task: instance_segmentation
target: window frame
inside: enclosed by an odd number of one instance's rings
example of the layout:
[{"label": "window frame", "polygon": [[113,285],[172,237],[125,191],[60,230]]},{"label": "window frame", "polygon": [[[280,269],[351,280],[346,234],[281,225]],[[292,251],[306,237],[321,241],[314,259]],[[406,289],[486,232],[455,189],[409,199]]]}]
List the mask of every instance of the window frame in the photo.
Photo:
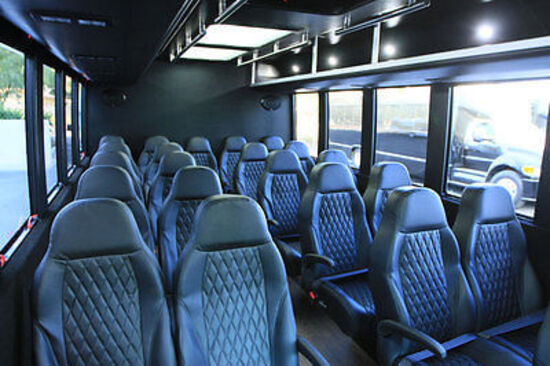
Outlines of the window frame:
[{"label": "window frame", "polygon": [[[58,122],[56,117],[55,127],[56,137],[55,135],[56,153],[56,165],[57,181],[53,187],[48,191],[47,186],[47,179],[46,182],[46,198],[48,206],[53,201],[61,189],[62,185],[62,176],[60,175],[59,162],[60,154],[58,148]],[[43,103],[44,97],[43,95],[44,75],[43,71],[45,66],[52,69],[54,73],[54,113],[57,118],[57,105],[56,101],[57,95],[57,86],[55,80],[55,76],[57,72],[56,68],[45,63],[43,63],[42,66],[42,113],[43,111]],[[42,121],[44,118],[44,112],[42,115]],[[45,162],[44,164],[44,170],[45,168]]]},{"label": "window frame", "polygon": [[[291,108],[292,110],[292,122],[291,135],[293,140],[298,139],[297,132],[298,126],[297,103],[296,99],[297,95],[303,95],[308,94],[313,95],[317,94],[321,100],[321,91],[297,91],[292,93],[291,103],[292,102]],[[321,103],[320,99],[318,105],[319,109],[318,116],[318,129],[317,134],[318,142],[316,151],[310,151],[310,154],[316,158],[322,150],[320,149],[321,143],[321,132],[323,128],[322,126]]]}]

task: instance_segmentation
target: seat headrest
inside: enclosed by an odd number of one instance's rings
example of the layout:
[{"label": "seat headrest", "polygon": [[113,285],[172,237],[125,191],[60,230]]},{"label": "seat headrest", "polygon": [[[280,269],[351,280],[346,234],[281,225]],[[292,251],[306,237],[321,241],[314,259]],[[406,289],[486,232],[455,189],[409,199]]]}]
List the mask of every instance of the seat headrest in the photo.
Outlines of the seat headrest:
[{"label": "seat headrest", "polygon": [[241,158],[244,161],[252,161],[263,160],[267,159],[268,151],[266,147],[263,143],[255,142],[251,142],[246,144],[243,148]]},{"label": "seat headrest", "polygon": [[195,159],[190,153],[182,151],[173,151],[165,154],[161,159],[159,165],[159,171],[160,175],[169,177],[174,176],[179,169],[184,167],[191,166],[195,166]]},{"label": "seat headrest", "polygon": [[187,151],[194,152],[210,152],[212,151],[210,143],[208,139],[204,137],[192,137],[188,142],[186,147]]},{"label": "seat headrest", "polygon": [[343,164],[347,166],[350,166],[349,160],[343,151],[334,149],[328,149],[330,150],[325,150],[320,153],[317,162],[320,163],[330,162],[335,163],[339,163]]},{"label": "seat headrest", "polygon": [[107,152],[114,152],[118,151],[122,152],[126,154],[130,157],[132,155],[129,146],[124,143],[123,143],[116,141],[110,142],[112,141],[108,141],[100,146],[97,151],[96,153]]},{"label": "seat headrest", "polygon": [[309,158],[311,157],[307,145],[300,141],[290,141],[286,144],[285,149],[293,151],[297,154],[300,159]]},{"label": "seat headrest", "polygon": [[225,141],[225,145],[224,149],[228,151],[241,151],[246,143],[247,143],[247,140],[242,136],[230,136],[232,137],[227,137]]},{"label": "seat headrest", "polygon": [[123,143],[125,143],[124,139],[120,136],[110,135],[105,135],[100,138],[99,145],[101,145],[107,142],[111,142],[115,141]]},{"label": "seat headrest", "polygon": [[408,186],[396,188],[390,195],[387,202],[381,224],[381,228],[387,220],[393,220],[396,230],[407,233],[440,229],[448,226],[445,212],[440,198],[433,190],[426,188]]},{"label": "seat headrest", "polygon": [[174,142],[170,142],[170,143],[163,144],[158,147],[157,152],[155,156],[155,163],[159,163],[162,157],[167,154],[171,152],[178,151],[184,151],[184,149],[179,144]]},{"label": "seat headrest", "polygon": [[412,185],[408,170],[403,164],[395,162],[385,162],[376,164],[372,169],[370,177],[376,185],[378,189],[388,189],[390,190],[399,187]]},{"label": "seat headrest", "polygon": [[248,197],[237,195],[217,195],[207,199],[202,203],[197,212],[193,230],[194,234],[190,241],[198,250],[211,251],[254,246],[264,244],[272,241],[268,230],[265,216],[261,208],[255,201]]},{"label": "seat headrest", "polygon": [[179,169],[174,178],[169,196],[169,199],[180,200],[201,199],[215,195],[222,194],[221,184],[215,171],[210,168],[202,166],[192,166]]},{"label": "seat headrest", "polygon": [[310,174],[310,179],[309,181],[315,191],[321,193],[327,193],[334,192],[355,190],[356,188],[354,181],[349,168],[339,163],[323,163],[315,165]]},{"label": "seat headrest", "polygon": [[297,156],[293,151],[287,150],[278,150],[271,152],[268,156],[265,170],[270,173],[290,173],[301,172],[302,168],[299,160]]},{"label": "seat headrest", "polygon": [[126,153],[118,151],[114,151],[108,152],[98,151],[92,158],[90,165],[91,167],[96,166],[109,165],[113,165],[123,167],[129,169],[131,163],[130,162],[128,157]]},{"label": "seat headrest", "polygon": [[83,173],[79,179],[75,199],[98,198],[114,198],[122,201],[139,200],[130,176],[125,170],[117,166],[106,166],[95,166],[88,169]]},{"label": "seat headrest", "polygon": [[144,150],[150,152],[154,152],[154,151],[157,147],[157,146],[161,145],[165,143],[169,143],[170,141],[165,136],[161,136],[160,135],[156,136],[152,136],[146,140]]},{"label": "seat headrest", "polygon": [[487,183],[476,183],[466,187],[461,198],[460,211],[464,215],[475,217],[477,222],[482,223],[494,223],[516,219],[515,211],[513,202],[509,192],[503,187],[499,185]]},{"label": "seat headrest", "polygon": [[274,135],[272,136],[267,136],[261,139],[261,142],[265,145],[268,150],[268,151],[279,150],[283,149],[284,147],[284,141],[280,136]]},{"label": "seat headrest", "polygon": [[57,259],[73,259],[100,256],[126,254],[141,250],[146,246],[130,209],[123,203],[114,199],[96,198],[75,201],[67,205],[59,212],[54,220],[51,228],[49,257]]}]

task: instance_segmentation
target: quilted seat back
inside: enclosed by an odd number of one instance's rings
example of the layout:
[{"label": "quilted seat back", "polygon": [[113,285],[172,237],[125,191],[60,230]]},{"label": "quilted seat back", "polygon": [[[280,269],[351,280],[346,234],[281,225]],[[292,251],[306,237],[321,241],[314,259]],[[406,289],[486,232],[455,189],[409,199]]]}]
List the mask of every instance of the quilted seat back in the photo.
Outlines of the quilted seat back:
[{"label": "quilted seat back", "polygon": [[[419,330],[440,341],[444,341],[464,333],[472,331],[474,327],[474,301],[460,264],[460,255],[457,242],[447,223],[442,203],[436,193],[426,188],[405,187],[394,190],[389,197],[385,214],[371,249],[370,284],[379,319],[391,319]],[[380,355],[384,360],[383,364],[392,364],[397,357],[415,351],[417,345],[396,335],[379,338]]]},{"label": "quilted seat back", "polygon": [[289,295],[284,267],[280,256],[269,234],[264,214],[258,204],[248,197],[229,195],[209,197],[199,208],[192,237],[180,260],[180,267],[175,277],[177,281],[176,299],[177,343],[185,365],[298,365],[295,322]]},{"label": "quilted seat back", "polygon": [[169,142],[168,138],[161,136],[152,136],[146,140],[144,148],[140,155],[138,161],[138,165],[142,173],[144,173],[148,165],[154,157],[155,149],[159,146],[165,143]]},{"label": "quilted seat back", "polygon": [[234,183],[234,178],[237,165],[241,155],[242,150],[247,141],[243,136],[233,136],[226,138],[222,152],[220,156],[220,176],[225,192],[232,192],[235,190]]},{"label": "quilted seat back", "polygon": [[315,163],[312,157],[306,144],[300,141],[290,141],[285,145],[285,149],[290,150],[296,153],[301,163],[303,170],[306,175],[309,175]]},{"label": "quilted seat back", "polygon": [[252,142],[253,143],[248,143],[244,146],[235,174],[235,185],[238,193],[257,200],[257,189],[259,180],[265,168],[268,152],[266,147],[262,143]]},{"label": "quilted seat back", "polygon": [[212,150],[211,145],[208,139],[204,137],[192,137],[188,142],[186,146],[186,151],[192,154],[195,159],[196,165],[201,166],[205,166],[213,169],[217,174],[218,170],[218,166],[216,158]]},{"label": "quilted seat back", "polygon": [[169,317],[160,270],[151,252],[146,249],[136,224],[129,209],[120,201],[109,199],[87,199],[73,202],[61,210],[54,221],[51,232],[49,249],[36,272],[33,287],[33,317],[35,362],[39,365],[176,365],[176,360],[171,337]]},{"label": "quilted seat back", "polygon": [[154,178],[157,176],[160,163],[160,160],[166,155],[172,152],[179,151],[184,151],[180,144],[173,142],[172,142],[159,145],[156,150],[153,157],[145,171],[143,181],[147,192]]},{"label": "quilted seat back", "polygon": [[335,264],[331,269],[315,266],[303,273],[305,278],[314,278],[324,275],[347,272],[367,267],[368,261],[368,251],[372,242],[372,238],[365,219],[365,210],[363,201],[357,190],[349,169],[338,163],[323,163],[316,165],[313,169],[299,209],[299,224],[302,237],[301,244],[303,253],[310,253],[319,254],[331,258]]},{"label": "quilted seat back", "polygon": [[303,172],[296,154],[288,150],[278,150],[269,154],[265,169],[259,181],[258,188],[258,200],[268,218],[278,221],[278,226],[273,230],[273,234],[279,236],[298,235],[298,211],[302,195],[307,185],[308,180]]},{"label": "quilted seat back", "polygon": [[191,237],[196,211],[200,204],[208,197],[222,193],[221,185],[217,175],[212,169],[205,167],[187,167],[179,169],[176,174],[169,194],[159,214],[158,223],[158,239],[161,265],[171,289],[172,279],[176,264],[181,252]]},{"label": "quilted seat back", "polygon": [[463,266],[473,291],[478,311],[477,324],[479,329],[485,329],[540,309],[542,305],[542,290],[527,255],[526,240],[521,225],[517,219],[511,197],[504,187],[491,184],[475,184],[469,186],[464,190],[458,214],[453,229],[456,235],[461,249]]}]

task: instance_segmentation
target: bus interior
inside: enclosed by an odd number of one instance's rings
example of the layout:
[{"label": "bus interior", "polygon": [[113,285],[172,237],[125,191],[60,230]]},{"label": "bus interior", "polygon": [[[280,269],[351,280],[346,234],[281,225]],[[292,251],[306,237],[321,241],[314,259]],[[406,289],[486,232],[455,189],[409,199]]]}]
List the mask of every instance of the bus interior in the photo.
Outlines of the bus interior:
[{"label": "bus interior", "polygon": [[1,0],[0,7],[0,361],[1,365],[152,365],[346,365],[550,365],[550,188],[550,74],[550,2],[546,0],[158,0],[111,1],[101,0]]}]

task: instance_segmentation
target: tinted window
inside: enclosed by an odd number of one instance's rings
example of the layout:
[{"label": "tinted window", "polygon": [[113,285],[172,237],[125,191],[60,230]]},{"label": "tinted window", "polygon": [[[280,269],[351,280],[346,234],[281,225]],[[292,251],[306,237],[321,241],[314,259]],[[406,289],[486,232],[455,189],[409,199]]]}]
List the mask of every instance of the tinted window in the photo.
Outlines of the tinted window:
[{"label": "tinted window", "polygon": [[58,182],[57,167],[56,131],[55,108],[55,70],[47,66],[44,66],[43,71],[43,103],[44,125],[44,139],[46,179],[47,192],[51,192]]},{"label": "tinted window", "polygon": [[500,184],[509,190],[515,202],[518,213],[533,216],[546,133],[547,116],[550,99],[550,81],[526,81],[519,82],[466,85],[455,87],[453,92],[452,131],[449,158],[449,167],[447,183],[447,192],[453,195],[460,195],[466,185],[478,182],[491,182]]},{"label": "tinted window", "polygon": [[72,144],[72,80],[70,77],[66,77],[65,82],[65,117],[66,149],[67,167],[69,168],[73,165]]},{"label": "tinted window", "polygon": [[422,184],[424,180],[426,157],[429,111],[430,87],[410,87],[406,88],[390,88],[377,90],[377,104],[376,147],[375,162],[393,161],[402,163],[408,168],[412,181],[418,184]]},{"label": "tinted window", "polygon": [[344,151],[350,162],[353,167],[359,168],[360,164],[360,154],[355,152],[360,150],[361,142],[362,109],[363,91],[338,91],[338,92],[329,92],[329,149],[336,149]]},{"label": "tinted window", "polygon": [[0,247],[5,245],[24,223],[30,214],[29,193],[27,171],[26,128],[25,124],[24,55],[1,44],[0,45],[0,175]]},{"label": "tinted window", "polygon": [[318,146],[319,116],[319,95],[316,93],[305,93],[295,95],[296,139],[305,143],[308,147],[310,152],[313,156],[317,156]]}]

